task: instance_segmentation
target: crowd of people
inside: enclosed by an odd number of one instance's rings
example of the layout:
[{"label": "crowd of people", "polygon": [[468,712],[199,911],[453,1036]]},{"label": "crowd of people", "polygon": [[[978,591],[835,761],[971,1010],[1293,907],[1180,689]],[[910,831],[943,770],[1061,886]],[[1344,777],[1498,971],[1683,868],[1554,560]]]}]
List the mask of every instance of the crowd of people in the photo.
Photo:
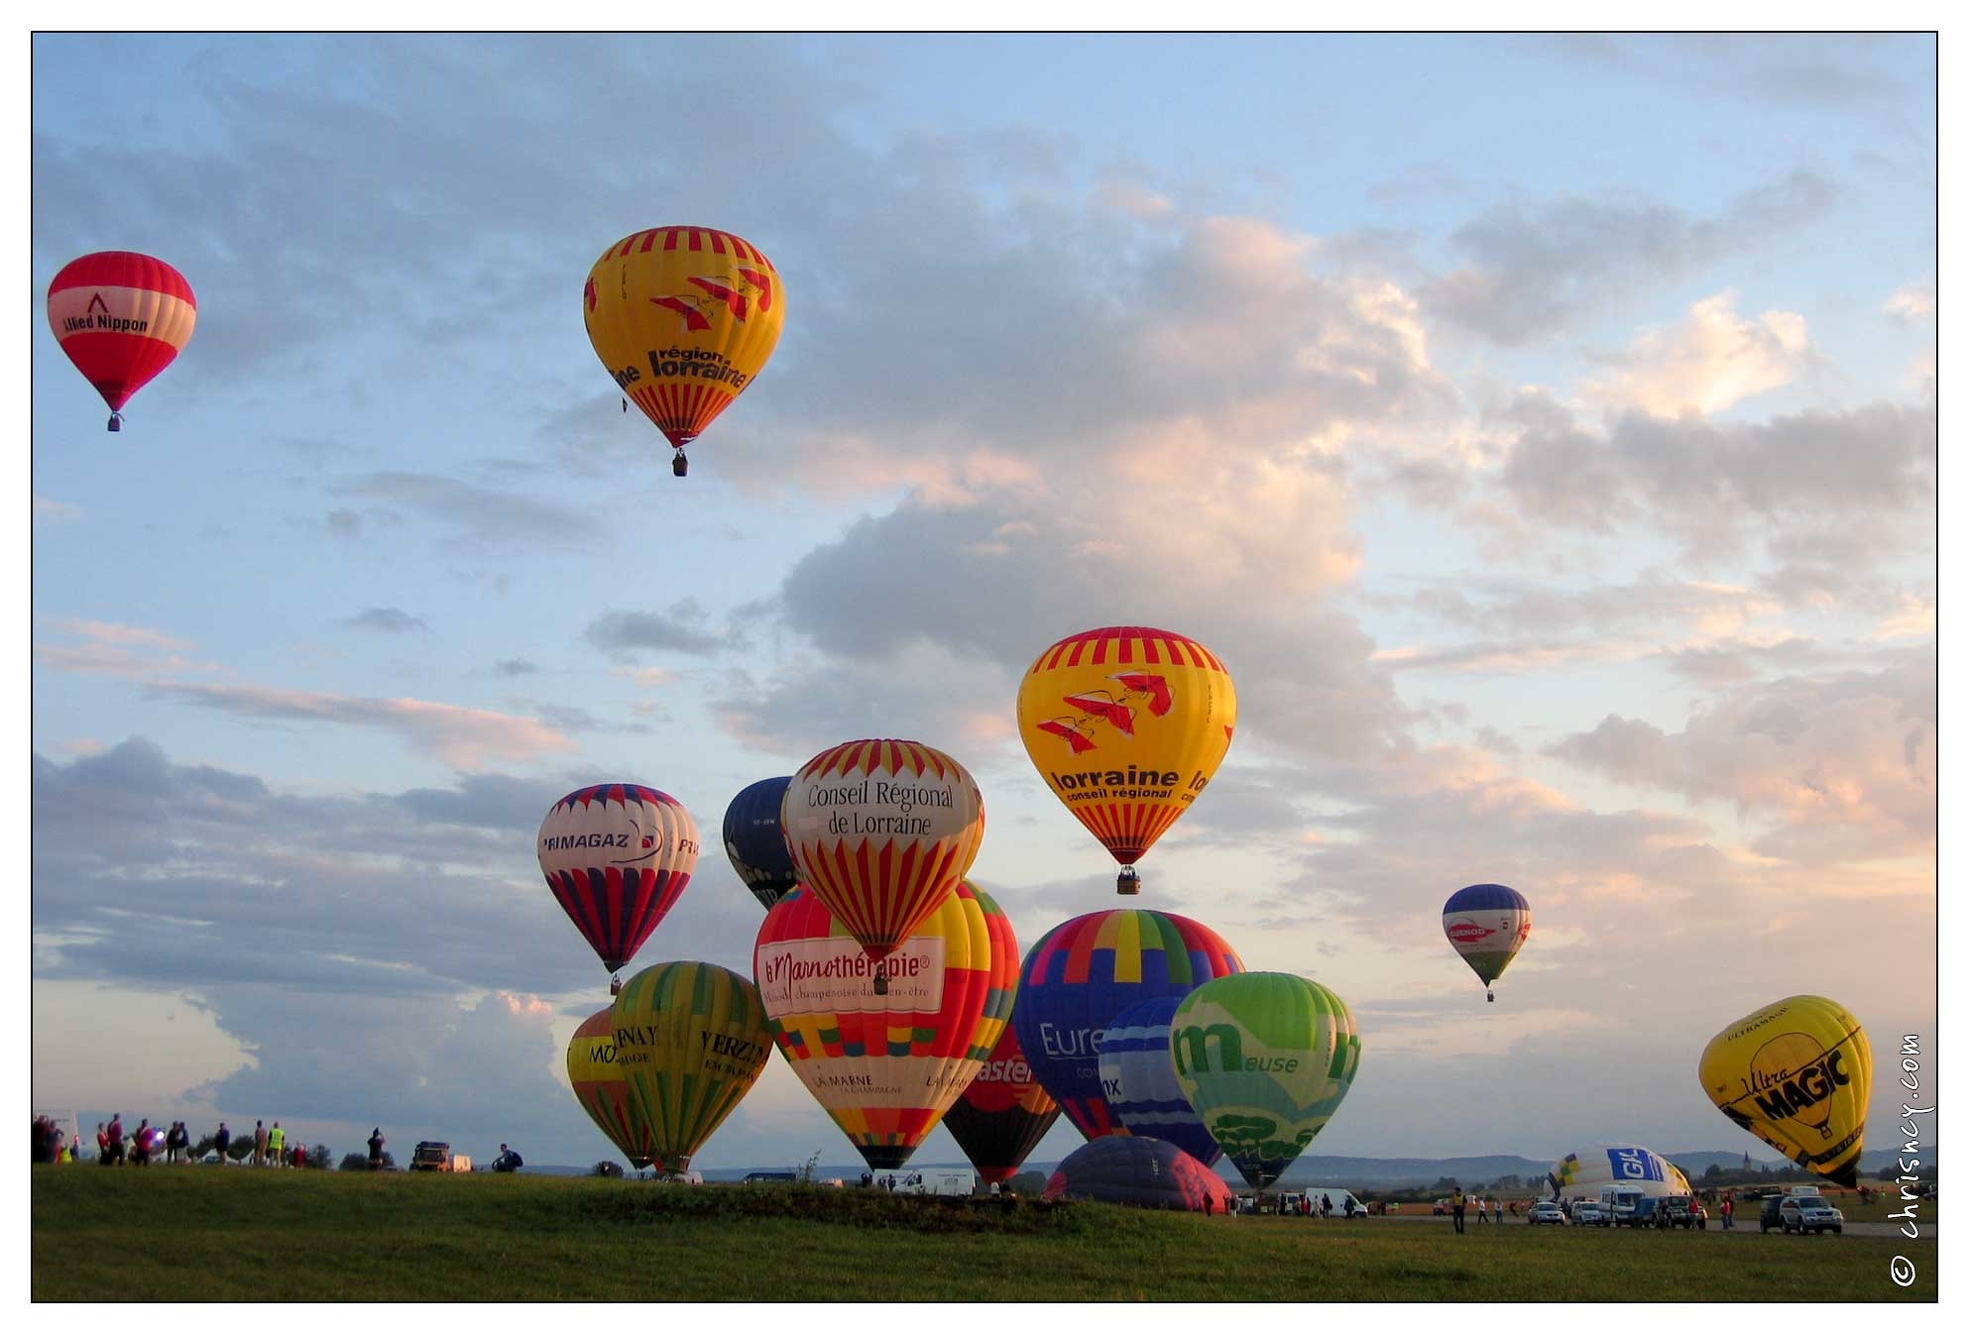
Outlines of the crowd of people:
[{"label": "crowd of people", "polygon": [[[168,1128],[154,1126],[144,1117],[134,1130],[127,1130],[120,1112],[115,1112],[108,1121],[97,1124],[94,1160],[101,1166],[147,1166],[159,1160],[167,1164],[188,1164],[196,1160],[193,1138],[185,1121],[173,1121]],[[308,1147],[298,1142],[290,1144],[278,1119],[269,1128],[264,1121],[256,1121],[250,1151],[235,1153],[235,1137],[223,1119],[214,1134],[197,1146],[218,1165],[245,1165],[275,1167],[302,1167],[308,1165]],[[39,1114],[33,1121],[33,1162],[52,1164],[85,1161],[86,1145],[55,1119]]]}]

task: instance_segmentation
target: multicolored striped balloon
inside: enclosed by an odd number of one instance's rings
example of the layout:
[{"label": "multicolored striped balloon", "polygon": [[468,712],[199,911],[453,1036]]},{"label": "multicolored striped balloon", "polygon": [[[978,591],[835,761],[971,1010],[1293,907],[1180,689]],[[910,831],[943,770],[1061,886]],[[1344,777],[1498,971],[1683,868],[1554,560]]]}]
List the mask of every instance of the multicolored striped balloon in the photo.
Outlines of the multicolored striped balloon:
[{"label": "multicolored striped balloon", "polygon": [[1008,1021],[985,1063],[944,1115],[942,1123],[987,1184],[1003,1183],[1016,1173],[1060,1116],[1060,1105],[1039,1084],[1021,1050],[1015,1028]]},{"label": "multicolored striped balloon", "polygon": [[642,1142],[632,1122],[627,1082],[617,1062],[614,1041],[614,1013],[612,1005],[593,1014],[577,1028],[566,1051],[566,1068],[576,1099],[606,1137],[639,1169],[649,1166],[652,1151]]},{"label": "multicolored striped balloon", "polygon": [[1236,724],[1236,696],[1231,677],[1220,660],[1195,640],[1167,631],[1134,625],[1089,630],[1062,639],[1039,654],[1021,683],[1016,704],[1019,729],[1030,758],[1055,794],[1122,866],[1116,889],[1125,895],[1140,892],[1134,864],[1192,804],[1227,754]]},{"label": "multicolored striped balloon", "polygon": [[[802,884],[811,889],[878,965],[902,942],[918,931],[967,873],[981,845],[984,827],[983,801],[969,772],[948,754],[915,741],[872,739],[847,742],[817,754],[794,775],[783,798],[781,822]],[[886,983],[886,970],[878,967],[874,976],[877,995]]]},{"label": "multicolored striped balloon", "polygon": [[629,978],[611,1008],[617,1062],[627,1085],[634,1143],[648,1148],[651,1165],[664,1174],[686,1172],[690,1159],[750,1090],[769,1060],[772,1036],[758,991],[748,979],[728,969],[702,962],[669,962],[648,967]]},{"label": "multicolored striped balloon", "polygon": [[755,975],[778,1047],[794,1071],[875,1171],[901,1167],[971,1081],[1000,1038],[1009,1017],[1019,956],[1009,921],[986,894],[962,882],[920,928],[885,958],[891,985],[884,995],[874,991],[872,965],[860,946],[819,897],[804,886],[770,910],[754,944]]},{"label": "multicolored striped balloon", "polygon": [[134,252],[110,251],[87,254],[68,263],[51,282],[47,299],[47,317],[64,352],[112,409],[107,429],[120,431],[121,411],[131,396],[167,367],[188,344],[196,322],[196,298],[182,274],[165,261]]},{"label": "multicolored striped balloon", "polygon": [[554,896],[612,974],[631,959],[688,885],[699,851],[697,825],[683,805],[668,794],[639,784],[617,783],[585,787],[563,797],[549,810],[537,837],[539,866]]},{"label": "multicolored striped balloon", "polygon": [[1218,979],[1198,987],[1180,1005],[1171,1021],[1171,1050],[1178,1083],[1210,1133],[1252,1188],[1261,1190],[1276,1181],[1325,1126],[1346,1095],[1359,1065],[1360,1041],[1353,1014],[1340,998],[1322,985],[1293,974],[1259,972]]},{"label": "multicolored striped balloon", "polygon": [[1487,1000],[1495,1001],[1489,987],[1505,971],[1528,937],[1532,923],[1531,909],[1523,894],[1505,885],[1485,883],[1465,887],[1451,896],[1443,907],[1443,929],[1448,940],[1487,988]]},{"label": "multicolored striped balloon", "polygon": [[1086,914],[1056,926],[1026,955],[1012,1018],[1025,1056],[1043,1086],[1087,1138],[1130,1133],[1115,1117],[1101,1079],[1100,1050],[1106,1031],[1122,1011],[1144,999],[1186,996],[1205,981],[1244,971],[1238,955],[1211,929],[1181,915],[1124,908]]},{"label": "multicolored striped balloon", "polygon": [[1102,1085],[1111,1113],[1131,1135],[1164,1140],[1208,1167],[1217,1161],[1222,1151],[1189,1104],[1177,1080],[1170,1050],[1170,1021],[1184,998],[1165,995],[1141,1001],[1121,1011],[1106,1031],[1100,1047],[1099,1066]]}]

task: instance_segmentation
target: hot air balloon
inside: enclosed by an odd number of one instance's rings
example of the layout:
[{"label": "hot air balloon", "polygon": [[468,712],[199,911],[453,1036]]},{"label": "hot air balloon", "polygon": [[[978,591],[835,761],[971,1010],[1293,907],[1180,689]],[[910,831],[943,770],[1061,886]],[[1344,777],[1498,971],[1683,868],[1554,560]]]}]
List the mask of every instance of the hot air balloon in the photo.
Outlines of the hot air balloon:
[{"label": "hot air balloon", "polygon": [[1099,1066],[1101,1082],[1111,1114],[1132,1136],[1146,1136],[1170,1143],[1207,1167],[1218,1161],[1222,1151],[1188,1102],[1176,1078],[1170,1044],[1170,1020],[1184,998],[1164,995],[1141,1001],[1120,1011],[1106,1031],[1100,1047]]},{"label": "hot air balloon", "polygon": [[1016,1173],[1061,1114],[1058,1103],[1040,1086],[1019,1046],[1015,1028],[1008,1021],[985,1063],[941,1120],[986,1184],[1002,1184]]},{"label": "hot air balloon", "polygon": [[1818,996],[1795,996],[1774,1003],[1727,1026],[1708,1043],[1700,1059],[1699,1076],[1705,1092],[1725,1116],[1801,1166],[1850,1188],[1856,1185],[1871,1084],[1871,1048],[1859,1021],[1841,1005]]},{"label": "hot air balloon", "polygon": [[628,1086],[632,1127],[657,1171],[676,1175],[687,1171],[690,1159],[753,1086],[770,1057],[771,1034],[759,994],[752,982],[729,969],[701,962],[668,962],[643,969],[627,980],[612,1008],[617,1063]]},{"label": "hot air balloon", "polygon": [[1044,1199],[1083,1198],[1107,1203],[1225,1215],[1234,1208],[1235,1194],[1217,1174],[1172,1144],[1150,1137],[1103,1137],[1081,1146],[1060,1163],[1045,1187]]},{"label": "hot air balloon", "polygon": [[1506,885],[1485,883],[1468,886],[1454,893],[1443,907],[1443,929],[1448,940],[1487,988],[1487,1001],[1495,1001],[1490,986],[1501,976],[1528,937],[1532,924],[1530,906],[1522,894]]},{"label": "hot air balloon", "polygon": [[120,431],[122,408],[133,395],[169,365],[190,341],[196,320],[196,298],[184,276],[164,261],[135,252],[109,251],[87,254],[68,263],[51,282],[46,303],[50,324],[64,352],[111,408],[107,430]]},{"label": "hot air balloon", "polygon": [[616,1061],[614,1038],[614,1013],[612,1005],[593,1014],[577,1028],[566,1051],[566,1068],[576,1099],[606,1137],[639,1169],[649,1166],[652,1151],[631,1115],[627,1081]]},{"label": "hot air balloon", "polygon": [[[538,834],[538,860],[550,890],[613,975],[631,959],[687,886],[698,859],[698,832],[686,807],[668,794],[642,785],[617,783],[580,788],[559,800],[548,812]],[[619,978],[612,981],[611,994],[620,990]]]},{"label": "hot air balloon", "polygon": [[1013,1024],[1032,1071],[1074,1124],[1088,1139],[1129,1132],[1115,1117],[1103,1092],[1099,1047],[1114,1018],[1136,1002],[1162,996],[1184,997],[1205,981],[1244,971],[1238,955],[1210,928],[1177,914],[1119,908],[1086,914],[1056,926],[1028,953],[1021,971]]},{"label": "hot air balloon", "polygon": [[767,910],[795,888],[799,881],[780,821],[783,796],[792,779],[788,777],[763,779],[744,788],[729,804],[723,820],[723,839],[726,852],[736,873]]},{"label": "hot air balloon", "polygon": [[1236,699],[1231,676],[1213,653],[1186,636],[1144,627],[1108,627],[1071,635],[1042,652],[1024,677],[1017,699],[1018,726],[1030,758],[1060,800],[1121,864],[1116,891],[1138,894],[1140,881],[1134,864],[1201,793],[1228,750],[1236,722]]},{"label": "hot air balloon", "polygon": [[1655,1197],[1692,1194],[1687,1177],[1674,1165],[1647,1148],[1631,1144],[1598,1144],[1570,1153],[1553,1165],[1547,1177],[1555,1200],[1600,1199],[1602,1188],[1609,1185],[1637,1186],[1643,1195]]},{"label": "hot air balloon", "polygon": [[981,845],[984,823],[983,801],[968,771],[948,754],[917,742],[885,739],[849,741],[817,754],[792,777],[784,797],[781,820],[801,883],[811,888],[875,962],[874,989],[880,995],[888,985],[883,959],[921,926],[968,871]]},{"label": "hot air balloon", "polygon": [[1343,1001],[1322,985],[1293,974],[1261,972],[1221,978],[1198,987],[1181,1004],[1171,1022],[1171,1047],[1178,1083],[1215,1140],[1253,1189],[1263,1189],[1278,1179],[1327,1123],[1346,1095],[1357,1070],[1361,1045],[1353,1016]]},{"label": "hot air balloon", "polygon": [[804,886],[769,911],[755,944],[755,972],[778,1047],[790,1066],[875,1171],[901,1167],[975,1075],[1007,1026],[1018,954],[1009,922],[989,897],[969,884],[960,884],[922,926],[886,958],[891,988],[878,995],[867,955],[817,896]]},{"label": "hot air balloon", "polygon": [[591,269],[584,290],[584,319],[593,348],[620,388],[665,435],[674,448],[673,471],[680,478],[688,472],[684,449],[761,373],[777,343],[784,320],[785,291],[773,264],[751,244],[730,233],[701,227],[669,226],[634,233],[609,247]]}]

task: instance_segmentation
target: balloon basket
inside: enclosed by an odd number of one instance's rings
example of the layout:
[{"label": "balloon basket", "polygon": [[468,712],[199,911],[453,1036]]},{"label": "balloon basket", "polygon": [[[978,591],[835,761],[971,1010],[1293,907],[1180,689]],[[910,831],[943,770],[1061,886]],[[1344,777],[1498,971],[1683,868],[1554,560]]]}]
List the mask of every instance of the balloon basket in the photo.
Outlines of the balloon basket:
[{"label": "balloon basket", "polygon": [[623,987],[623,983],[618,973],[612,976],[610,981],[609,994],[614,997],[619,995]]},{"label": "balloon basket", "polygon": [[673,474],[679,478],[686,477],[688,472],[688,459],[680,449],[674,456],[672,462]]},{"label": "balloon basket", "polygon": [[121,426],[121,413],[113,412],[108,419],[107,428],[108,432],[120,432]]},{"label": "balloon basket", "polygon": [[1117,875],[1116,890],[1118,895],[1132,896],[1140,893],[1140,877],[1133,867],[1126,867]]},{"label": "balloon basket", "polygon": [[881,996],[889,995],[889,980],[885,972],[878,969],[873,978],[873,986],[874,994]]},{"label": "balloon basket", "polygon": [[1494,993],[1487,991],[1486,995],[1487,1003],[1494,1003],[1495,998]]}]

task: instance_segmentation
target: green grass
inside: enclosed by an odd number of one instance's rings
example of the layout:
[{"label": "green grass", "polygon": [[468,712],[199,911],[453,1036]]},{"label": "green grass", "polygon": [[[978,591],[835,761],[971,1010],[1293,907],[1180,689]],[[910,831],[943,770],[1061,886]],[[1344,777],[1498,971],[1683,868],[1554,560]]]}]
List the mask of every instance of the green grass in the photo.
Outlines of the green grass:
[{"label": "green grass", "polygon": [[[1446,1225],[1373,1219],[1348,1223],[1163,1214],[1077,1203],[1063,1207],[982,1205],[831,1188],[666,1187],[644,1182],[476,1174],[461,1176],[198,1169],[106,1170],[84,1166],[32,1169],[33,1300],[233,1301],[410,1300],[903,1300],[1184,1301],[1935,1300],[1937,1249],[1934,1239],[1776,1237],[1664,1234],[1485,1226],[1456,1237]],[[1918,1280],[1906,1290],[1888,1281],[1889,1260],[1899,1253],[1915,1263]]]}]

